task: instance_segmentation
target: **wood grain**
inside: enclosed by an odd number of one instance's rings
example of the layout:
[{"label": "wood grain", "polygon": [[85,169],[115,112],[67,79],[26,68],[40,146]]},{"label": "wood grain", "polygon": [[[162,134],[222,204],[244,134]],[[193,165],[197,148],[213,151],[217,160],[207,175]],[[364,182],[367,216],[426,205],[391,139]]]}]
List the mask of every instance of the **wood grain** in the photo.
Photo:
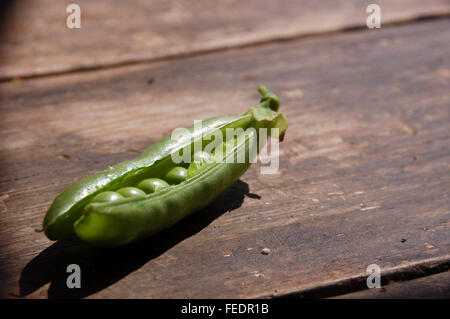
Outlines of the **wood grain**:
[{"label": "wood grain", "polygon": [[[186,297],[253,297],[276,296],[300,291],[365,274],[367,265],[375,263],[386,270],[435,260],[439,263],[448,262],[450,250],[449,226],[450,152],[449,44],[448,40],[449,18],[377,30],[365,30],[287,41],[199,56],[112,69],[11,82],[0,84],[1,111],[0,128],[0,194],[2,201],[0,216],[0,296],[55,297],[181,298]],[[257,101],[256,86],[262,83],[278,93],[290,125],[281,150],[280,175],[260,175],[260,164],[252,166],[239,182],[211,206],[168,231],[135,245],[116,250],[96,251],[74,240],[51,244],[41,233],[35,232],[54,197],[69,184],[118,161],[130,159],[176,127],[191,125],[194,120],[222,114],[240,114]],[[70,262],[81,265],[83,288],[73,291],[65,288],[65,268]],[[270,255],[260,254],[263,247],[271,248]]]},{"label": "wood grain", "polygon": [[[141,0],[123,1],[119,0],[101,1],[80,0],[76,2],[81,8],[81,29],[70,29],[66,27],[66,6],[74,1],[23,0],[14,2],[2,19],[4,33],[0,45],[1,62],[0,69],[0,80],[88,69],[176,56],[245,45],[277,39],[281,39],[366,25],[368,2],[357,0],[322,1],[310,0],[248,0],[244,1],[232,0],[211,1],[205,0]],[[381,6],[383,26],[395,22],[409,20],[424,16],[450,14],[450,3],[446,0],[430,0],[425,2],[420,0],[380,0],[376,2]]]}]

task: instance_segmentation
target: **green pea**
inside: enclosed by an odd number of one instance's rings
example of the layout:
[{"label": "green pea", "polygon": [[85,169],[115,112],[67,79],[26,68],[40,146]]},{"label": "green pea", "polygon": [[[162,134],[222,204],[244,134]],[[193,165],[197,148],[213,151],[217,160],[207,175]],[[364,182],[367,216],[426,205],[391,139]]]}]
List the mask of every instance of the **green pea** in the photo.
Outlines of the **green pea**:
[{"label": "green pea", "polygon": [[211,156],[208,152],[200,151],[195,153],[193,157],[193,161],[191,163],[188,168],[187,175],[188,179],[194,176],[200,172],[200,171],[213,161],[211,161]]},{"label": "green pea", "polygon": [[165,181],[161,179],[157,178],[151,178],[141,181],[137,186],[137,187],[146,193],[153,193],[157,191],[162,188],[169,187],[169,184]]},{"label": "green pea", "polygon": [[179,166],[177,166],[168,171],[164,176],[163,179],[170,184],[178,184],[186,180],[187,178],[187,169]]},{"label": "green pea", "polygon": [[144,191],[138,188],[134,187],[126,187],[118,190],[116,192],[125,197],[130,197],[145,196],[146,194]]},{"label": "green pea", "polygon": [[100,193],[93,198],[91,202],[110,202],[125,198],[121,194],[111,191],[106,191]]}]

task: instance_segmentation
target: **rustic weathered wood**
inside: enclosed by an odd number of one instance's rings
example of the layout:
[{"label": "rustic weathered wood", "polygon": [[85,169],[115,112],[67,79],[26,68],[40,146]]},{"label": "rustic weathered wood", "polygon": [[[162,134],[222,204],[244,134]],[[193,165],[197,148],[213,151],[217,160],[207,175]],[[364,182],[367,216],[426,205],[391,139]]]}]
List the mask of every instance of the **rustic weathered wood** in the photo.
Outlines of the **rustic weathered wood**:
[{"label": "rustic weathered wood", "polygon": [[[2,19],[2,40],[0,44],[1,63],[0,68],[0,80],[108,66],[232,47],[276,39],[280,39],[365,25],[367,16],[366,9],[368,3],[360,0],[320,1],[313,0],[291,1],[265,0],[225,0],[217,1],[201,0],[197,1],[187,0],[143,0],[123,1],[119,0],[99,1],[79,0],[82,16],[81,29],[67,29],[66,24],[66,7],[71,1],[23,0],[14,2]],[[450,14],[450,3],[445,0],[404,0],[398,1],[380,0],[376,2],[382,7],[382,25],[429,15]]]},{"label": "rustic weathered wood", "polygon": [[[142,298],[169,297],[262,297],[302,291],[348,278],[365,275],[367,265],[375,263],[386,270],[434,260],[440,263],[448,262],[450,249],[449,229],[450,145],[448,125],[450,118],[448,18],[377,30],[365,30],[270,44],[164,62],[5,83],[0,84],[1,110],[0,129],[0,283],[0,296],[54,297],[71,296]],[[74,240],[52,244],[38,231],[46,210],[55,196],[72,182],[118,161],[129,159],[174,128],[191,125],[194,120],[222,114],[239,114],[255,103],[258,96],[255,89],[261,82],[278,93],[290,124],[285,141],[281,144],[280,175],[259,175],[259,165],[254,165],[232,189],[210,207],[166,232],[135,245],[116,250],[98,252]],[[65,267],[70,263],[80,264],[83,273],[82,290],[69,291],[65,286]],[[271,249],[269,256],[259,253],[264,246]]]},{"label": "rustic weathered wood", "polygon": [[[372,294],[374,290],[367,292],[368,288],[368,280],[373,279],[368,277],[372,269],[368,272],[353,276],[327,282],[304,289],[299,290],[276,296],[283,299],[287,299],[336,298],[346,298],[346,296],[354,296],[356,299],[358,295],[367,293]],[[430,276],[450,270],[450,262],[448,254],[447,256],[441,256],[436,258],[422,259],[415,262],[413,261],[385,269],[380,266],[380,284],[382,288],[388,287],[391,285],[403,282],[413,281],[418,278]],[[438,292],[443,293],[446,291],[442,289],[437,289],[433,292],[429,289],[429,298],[435,296]],[[405,297],[408,292],[406,292],[407,287],[414,287],[413,284],[406,284],[404,289]],[[415,294],[414,289],[411,289],[410,294]],[[383,292],[388,289],[382,289],[378,292]],[[405,238],[400,241],[405,242]],[[446,284],[442,283],[442,287]],[[399,288],[394,291],[399,291]]]},{"label": "rustic weathered wood", "polygon": [[419,299],[430,298],[437,299],[446,298],[450,298],[450,271],[433,275],[409,281],[398,283],[396,283],[376,289],[369,289],[362,291],[337,297],[335,299],[390,299],[394,298],[398,299],[400,298],[404,299],[421,298]]}]

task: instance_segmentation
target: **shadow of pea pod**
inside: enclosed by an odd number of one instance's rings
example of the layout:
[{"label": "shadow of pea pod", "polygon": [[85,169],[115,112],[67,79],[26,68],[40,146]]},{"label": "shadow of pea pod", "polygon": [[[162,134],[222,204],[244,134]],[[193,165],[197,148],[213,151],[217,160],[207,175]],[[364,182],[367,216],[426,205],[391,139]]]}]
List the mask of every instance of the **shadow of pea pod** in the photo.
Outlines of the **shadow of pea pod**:
[{"label": "shadow of pea pod", "polygon": [[[169,229],[142,241],[122,247],[107,249],[100,249],[88,246],[76,238],[57,242],[43,251],[26,265],[21,274],[19,281],[20,296],[25,296],[35,291],[50,282],[48,293],[48,298],[81,298],[99,291],[115,283],[138,269],[151,260],[159,256],[185,239],[199,232],[217,218],[226,212],[240,207],[246,196],[259,199],[258,195],[250,193],[247,183],[238,180],[235,184],[222,194],[211,204],[202,210],[186,218]],[[66,283],[67,277],[71,274],[66,272],[69,264],[78,264],[82,270],[81,279],[81,288],[69,289]]]}]

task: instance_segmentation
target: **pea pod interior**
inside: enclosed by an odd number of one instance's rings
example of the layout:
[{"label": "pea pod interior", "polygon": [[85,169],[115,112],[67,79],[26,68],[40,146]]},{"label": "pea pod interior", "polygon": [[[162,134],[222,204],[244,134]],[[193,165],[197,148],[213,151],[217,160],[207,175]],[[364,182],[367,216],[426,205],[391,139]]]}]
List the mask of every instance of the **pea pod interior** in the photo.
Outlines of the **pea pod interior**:
[{"label": "pea pod interior", "polygon": [[233,184],[249,167],[252,159],[248,157],[250,148],[256,146],[256,131],[252,131],[225,156],[228,157],[234,156],[237,152],[242,151],[248,156],[243,163],[231,162],[224,158],[223,162],[206,164],[195,176],[186,179],[178,184],[168,186],[143,197],[137,196],[112,200],[108,202],[92,202],[86,206],[84,215],[75,223],[75,233],[84,241],[96,246],[120,246],[149,236],[169,227],[189,214],[206,206],[222,192]]}]

